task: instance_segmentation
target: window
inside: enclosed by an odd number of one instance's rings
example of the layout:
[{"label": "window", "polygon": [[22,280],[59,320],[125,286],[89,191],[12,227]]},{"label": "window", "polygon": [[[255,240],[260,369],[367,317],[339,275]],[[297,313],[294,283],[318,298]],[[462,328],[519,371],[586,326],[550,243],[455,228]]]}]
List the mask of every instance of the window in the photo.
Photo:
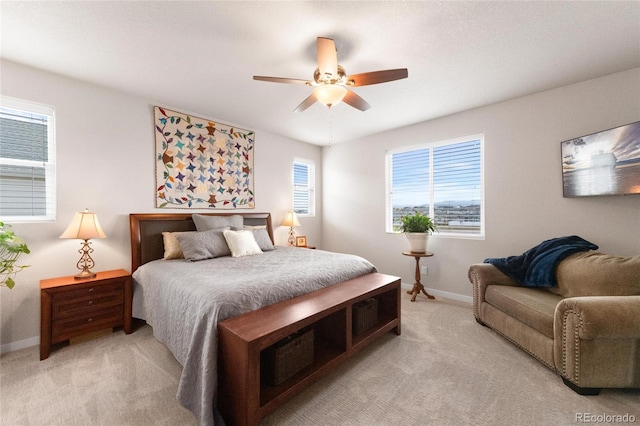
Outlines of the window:
[{"label": "window", "polygon": [[313,162],[306,160],[295,159],[293,165],[293,190],[294,210],[297,215],[306,216],[315,216],[315,166]]},{"label": "window", "polygon": [[5,97],[0,97],[0,219],[9,222],[22,222],[51,221],[55,220],[55,151],[54,128],[54,107],[42,105]]},{"label": "window", "polygon": [[482,154],[483,134],[426,145],[390,151],[386,155],[386,205],[387,209],[386,224],[387,232],[395,232],[402,216],[417,211],[428,215],[435,220],[440,235],[450,235],[470,237],[484,237],[483,166]]}]

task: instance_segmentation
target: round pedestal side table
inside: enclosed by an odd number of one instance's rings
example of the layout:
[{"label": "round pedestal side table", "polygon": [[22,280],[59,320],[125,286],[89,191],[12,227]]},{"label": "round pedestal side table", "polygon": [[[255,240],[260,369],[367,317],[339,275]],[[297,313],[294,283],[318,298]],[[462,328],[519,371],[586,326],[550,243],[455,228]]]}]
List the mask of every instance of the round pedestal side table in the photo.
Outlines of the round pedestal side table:
[{"label": "round pedestal side table", "polygon": [[414,257],[416,261],[415,276],[415,282],[412,289],[406,292],[412,295],[411,301],[414,302],[417,295],[421,292],[425,295],[430,299],[435,299],[435,296],[430,295],[425,289],[423,285],[420,280],[421,276],[420,271],[420,259],[424,257],[432,257],[434,254],[430,252],[420,253],[413,252],[409,251],[403,251],[402,254],[406,256]]}]

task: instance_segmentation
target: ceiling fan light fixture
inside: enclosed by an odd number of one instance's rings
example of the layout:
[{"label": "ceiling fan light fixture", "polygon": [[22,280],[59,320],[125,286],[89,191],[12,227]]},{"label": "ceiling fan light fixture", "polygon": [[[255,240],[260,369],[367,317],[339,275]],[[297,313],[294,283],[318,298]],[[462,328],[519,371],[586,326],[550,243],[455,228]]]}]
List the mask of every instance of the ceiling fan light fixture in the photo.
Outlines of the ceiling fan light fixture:
[{"label": "ceiling fan light fixture", "polygon": [[341,102],[347,93],[347,89],[343,85],[327,84],[316,86],[313,92],[317,100],[329,108]]}]

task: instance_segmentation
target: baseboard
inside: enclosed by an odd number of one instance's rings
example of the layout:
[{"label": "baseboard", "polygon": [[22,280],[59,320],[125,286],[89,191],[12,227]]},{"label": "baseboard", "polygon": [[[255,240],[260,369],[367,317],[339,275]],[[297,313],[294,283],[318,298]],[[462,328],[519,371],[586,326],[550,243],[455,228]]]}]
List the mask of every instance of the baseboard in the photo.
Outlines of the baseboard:
[{"label": "baseboard", "polygon": [[[473,303],[473,299],[472,296],[467,296],[435,289],[425,287],[428,293],[434,296],[454,300],[470,303]],[[413,284],[402,283],[401,287],[409,290],[413,288]]]},{"label": "baseboard", "polygon": [[2,354],[30,347],[39,345],[40,341],[40,337],[36,336],[31,338],[15,342],[11,342],[6,344],[0,345],[0,354]]}]

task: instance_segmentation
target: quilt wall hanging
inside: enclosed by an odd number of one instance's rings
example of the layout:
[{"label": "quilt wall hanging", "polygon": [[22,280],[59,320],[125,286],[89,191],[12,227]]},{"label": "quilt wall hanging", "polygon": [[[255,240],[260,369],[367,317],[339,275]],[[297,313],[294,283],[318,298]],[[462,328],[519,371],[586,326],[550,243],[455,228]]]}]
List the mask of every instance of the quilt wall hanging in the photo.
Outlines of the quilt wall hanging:
[{"label": "quilt wall hanging", "polygon": [[214,208],[221,209],[254,208],[253,156],[255,135],[253,131],[245,130],[178,112],[155,106],[154,111],[156,151],[156,208]]}]

